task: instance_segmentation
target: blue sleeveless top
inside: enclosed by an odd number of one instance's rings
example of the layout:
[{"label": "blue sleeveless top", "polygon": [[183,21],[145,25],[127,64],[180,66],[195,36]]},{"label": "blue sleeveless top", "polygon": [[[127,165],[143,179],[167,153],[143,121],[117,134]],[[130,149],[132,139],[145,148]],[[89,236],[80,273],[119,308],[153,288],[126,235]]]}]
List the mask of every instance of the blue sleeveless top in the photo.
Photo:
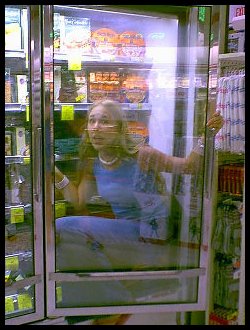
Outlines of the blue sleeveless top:
[{"label": "blue sleeveless top", "polygon": [[131,158],[123,159],[120,166],[113,170],[108,170],[104,168],[98,159],[95,160],[93,169],[96,180],[98,194],[108,202],[109,202],[117,219],[139,220],[143,217],[145,219],[149,213],[156,212],[156,207],[160,212],[162,217],[166,217],[166,207],[162,209],[162,201],[156,181],[155,175],[151,172],[145,173],[141,171],[137,163],[136,159]]}]

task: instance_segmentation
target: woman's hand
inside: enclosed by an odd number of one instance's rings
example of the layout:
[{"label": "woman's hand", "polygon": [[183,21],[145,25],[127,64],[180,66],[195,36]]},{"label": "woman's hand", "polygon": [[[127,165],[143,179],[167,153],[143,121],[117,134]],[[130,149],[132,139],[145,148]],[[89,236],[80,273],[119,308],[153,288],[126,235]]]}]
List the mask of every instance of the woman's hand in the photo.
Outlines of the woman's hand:
[{"label": "woman's hand", "polygon": [[62,181],[63,177],[64,179],[64,175],[55,165],[55,182],[59,182]]},{"label": "woman's hand", "polygon": [[208,121],[206,126],[207,126],[210,131],[215,135],[216,135],[223,126],[224,124],[224,119],[221,115],[220,112],[215,112]]}]

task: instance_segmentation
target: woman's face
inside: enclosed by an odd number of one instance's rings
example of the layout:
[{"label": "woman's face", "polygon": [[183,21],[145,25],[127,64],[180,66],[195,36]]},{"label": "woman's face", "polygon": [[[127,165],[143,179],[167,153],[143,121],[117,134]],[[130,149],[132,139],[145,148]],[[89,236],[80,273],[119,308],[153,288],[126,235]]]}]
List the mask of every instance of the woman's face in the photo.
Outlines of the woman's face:
[{"label": "woman's face", "polygon": [[104,149],[110,147],[117,145],[117,142],[119,138],[119,131],[118,126],[116,122],[113,118],[111,112],[107,110],[104,106],[100,104],[93,108],[89,116],[87,128],[88,130],[90,141],[95,149],[98,150]]}]

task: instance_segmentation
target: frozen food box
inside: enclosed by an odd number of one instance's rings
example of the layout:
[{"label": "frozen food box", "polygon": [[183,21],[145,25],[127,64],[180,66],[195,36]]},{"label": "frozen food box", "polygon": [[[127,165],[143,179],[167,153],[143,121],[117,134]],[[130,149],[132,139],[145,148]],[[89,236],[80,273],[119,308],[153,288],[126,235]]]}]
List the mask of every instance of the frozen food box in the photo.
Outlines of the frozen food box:
[{"label": "frozen food box", "polygon": [[92,53],[102,55],[118,55],[119,36],[117,32],[112,29],[108,28],[101,28],[94,31],[92,31],[91,37]]},{"label": "frozen food box", "polygon": [[91,50],[91,38],[90,21],[88,18],[72,17],[63,17],[63,15],[60,19],[60,48],[62,52],[68,52],[73,50],[77,50],[84,54],[89,54]]},{"label": "frozen food box", "polygon": [[7,7],[5,11],[5,49],[8,50],[19,50],[22,48],[21,23],[21,10],[17,8],[15,8]]},{"label": "frozen food box", "polygon": [[110,71],[105,71],[107,70],[101,71],[102,70],[95,71],[93,70],[89,72],[89,102],[93,102],[104,99],[111,99],[116,101],[120,101],[120,77],[119,72],[114,70]]},{"label": "frozen food box", "polygon": [[120,51],[120,55],[121,55],[132,58],[140,57],[144,57],[145,53],[145,43],[143,35],[141,33],[134,31],[125,31],[119,35]]},{"label": "frozen food box", "polygon": [[148,93],[149,95],[147,79],[145,78],[143,74],[135,73],[129,73],[124,76],[124,77],[121,84],[120,97],[120,102],[125,103],[147,103],[148,101]]}]

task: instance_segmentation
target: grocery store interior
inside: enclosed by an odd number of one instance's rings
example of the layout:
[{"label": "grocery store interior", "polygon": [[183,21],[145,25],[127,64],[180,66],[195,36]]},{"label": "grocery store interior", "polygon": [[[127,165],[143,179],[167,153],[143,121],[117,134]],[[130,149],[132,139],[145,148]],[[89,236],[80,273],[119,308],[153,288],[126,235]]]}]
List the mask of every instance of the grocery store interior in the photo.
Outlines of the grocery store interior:
[{"label": "grocery store interior", "polygon": [[245,5],[6,5],[5,10],[5,325],[245,325]]}]

